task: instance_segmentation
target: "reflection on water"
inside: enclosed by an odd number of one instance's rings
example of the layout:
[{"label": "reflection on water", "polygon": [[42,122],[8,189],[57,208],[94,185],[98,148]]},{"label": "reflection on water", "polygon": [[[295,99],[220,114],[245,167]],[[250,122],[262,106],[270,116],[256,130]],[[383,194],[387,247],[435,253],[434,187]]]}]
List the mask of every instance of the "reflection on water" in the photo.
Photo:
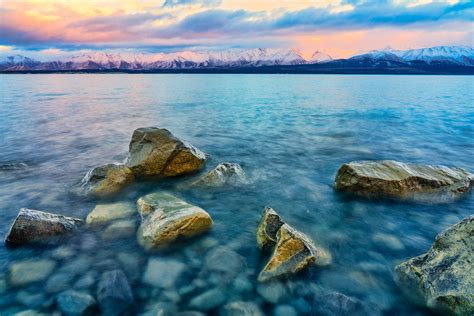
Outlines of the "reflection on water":
[{"label": "reflection on water", "polygon": [[[27,309],[50,312],[57,309],[57,294],[72,288],[97,297],[97,284],[105,270],[122,269],[129,279],[136,304],[134,312],[164,309],[171,313],[198,309],[212,313],[233,302],[246,301],[246,308],[259,308],[266,313],[316,314],[329,311],[331,302],[340,299],[338,292],[364,302],[361,311],[396,315],[422,315],[428,312],[408,303],[392,280],[394,265],[427,250],[437,233],[468,215],[474,204],[472,194],[452,204],[436,205],[371,201],[339,195],[331,189],[335,174],[341,163],[364,159],[392,159],[410,162],[453,165],[472,170],[474,106],[473,82],[471,77],[412,76],[219,75],[5,75],[1,77],[0,140],[0,164],[22,162],[29,164],[27,169],[0,170],[0,233],[3,237],[21,206],[84,218],[98,202],[75,197],[70,190],[92,166],[124,159],[132,132],[136,127],[151,126],[165,127],[209,154],[208,169],[224,161],[240,163],[252,181],[245,187],[220,189],[179,189],[183,179],[135,184],[114,200],[135,202],[142,194],[157,190],[166,190],[208,211],[216,222],[213,230],[203,237],[179,244],[167,251],[149,254],[142,251],[134,237],[118,240],[103,240],[101,230],[83,231],[57,247],[0,248],[0,310],[6,315]],[[257,284],[256,277],[266,259],[255,247],[255,229],[265,205],[274,207],[288,223],[309,235],[332,253],[334,263],[328,268],[311,270],[287,281],[263,285]],[[44,281],[12,287],[9,272],[11,264],[25,259],[44,260],[54,266]],[[215,260],[218,249],[220,261]]]}]

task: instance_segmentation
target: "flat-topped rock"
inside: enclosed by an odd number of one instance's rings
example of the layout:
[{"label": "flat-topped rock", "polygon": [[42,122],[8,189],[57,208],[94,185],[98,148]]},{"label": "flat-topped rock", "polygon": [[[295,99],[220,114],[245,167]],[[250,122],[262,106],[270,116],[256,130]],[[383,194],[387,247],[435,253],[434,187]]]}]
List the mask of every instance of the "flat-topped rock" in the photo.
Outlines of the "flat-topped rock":
[{"label": "flat-topped rock", "polygon": [[137,206],[142,218],[142,222],[138,232],[138,242],[146,249],[150,249],[162,247],[182,238],[188,238],[199,235],[209,230],[213,223],[209,214],[201,208],[190,204],[168,193],[161,192],[157,192],[146,195],[137,201]]},{"label": "flat-topped rock", "polygon": [[452,226],[437,236],[432,246],[427,253],[409,260],[395,267],[395,278],[397,282],[407,293],[412,298],[416,297],[427,306],[458,315],[474,315],[474,215],[471,216]]},{"label": "flat-topped rock", "polygon": [[109,197],[118,193],[134,181],[132,170],[125,165],[121,164],[112,164],[112,163],[93,168],[88,171],[86,175],[81,182],[81,186],[82,192],[86,195],[101,197]]},{"label": "flat-topped rock", "polygon": [[129,152],[126,164],[133,172],[137,177],[146,177],[150,176],[167,177],[177,176],[196,172],[202,168],[205,164],[206,158],[205,154],[190,144],[176,137],[169,130],[154,127],[138,128],[134,132],[129,147]]},{"label": "flat-topped rock", "polygon": [[20,245],[32,242],[46,242],[51,241],[52,238],[71,233],[80,226],[83,222],[81,219],[30,209],[22,208],[19,212],[8,232],[5,239],[5,243]]},{"label": "flat-topped rock", "polygon": [[470,190],[474,179],[474,175],[463,169],[440,166],[410,164],[389,160],[384,161],[357,161],[344,164],[338,171],[335,181],[335,188],[338,190],[355,194],[367,197],[386,197],[408,199],[417,199],[437,202],[441,202],[458,197]]},{"label": "flat-topped rock", "polygon": [[220,164],[203,176],[197,180],[193,182],[190,186],[195,187],[219,187],[228,185],[232,186],[244,184],[248,182],[247,177],[244,171],[240,165],[236,163],[229,163],[225,162]]},{"label": "flat-topped rock", "polygon": [[97,204],[93,210],[89,213],[86,219],[86,222],[88,226],[96,227],[102,225],[110,223],[116,220],[130,218],[136,213],[136,209],[132,203],[124,202],[118,202],[114,203]]}]

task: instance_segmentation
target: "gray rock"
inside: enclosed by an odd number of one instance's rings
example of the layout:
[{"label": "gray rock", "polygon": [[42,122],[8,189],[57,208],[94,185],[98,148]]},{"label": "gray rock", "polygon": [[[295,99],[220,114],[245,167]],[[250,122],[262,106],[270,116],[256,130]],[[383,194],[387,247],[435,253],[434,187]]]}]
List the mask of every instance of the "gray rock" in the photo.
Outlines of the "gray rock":
[{"label": "gray rock", "polygon": [[98,285],[97,297],[101,311],[105,315],[121,315],[127,311],[132,307],[134,301],[131,289],[125,274],[120,270],[113,270],[103,273],[103,274]]},{"label": "gray rock", "polygon": [[28,260],[11,263],[13,264],[10,267],[10,284],[14,286],[23,286],[28,284],[45,280],[52,272],[56,266],[56,262],[52,260],[44,259],[40,259],[38,260]]},{"label": "gray rock", "polygon": [[46,242],[51,241],[52,238],[71,233],[80,226],[83,222],[81,219],[64,216],[31,209],[21,208],[5,239],[6,243],[20,245],[32,242]]},{"label": "gray rock", "polygon": [[130,237],[134,235],[136,230],[136,225],[135,220],[118,220],[109,225],[102,233],[102,238],[105,240],[110,240],[126,238]]},{"label": "gray rock", "polygon": [[278,305],[274,310],[273,315],[276,316],[297,316],[298,314],[295,308],[294,308],[290,305]]},{"label": "gray rock", "polygon": [[457,315],[467,315],[474,314],[474,214],[450,227],[437,236],[432,246],[427,253],[409,260],[395,267],[395,280],[409,296],[424,303],[429,307],[434,308]]},{"label": "gray rock", "polygon": [[179,279],[186,270],[186,265],[178,261],[170,259],[166,259],[150,258],[149,260],[143,276],[143,282],[152,286],[156,287],[165,288],[169,288],[174,287]]},{"label": "gray rock", "polygon": [[51,276],[46,283],[44,290],[49,293],[54,293],[62,291],[67,289],[71,287],[71,284],[74,278],[74,275],[67,273],[59,273]]},{"label": "gray rock", "polygon": [[216,288],[207,291],[195,297],[190,301],[189,305],[191,309],[202,311],[209,311],[215,309],[226,302],[226,296],[221,289]]},{"label": "gray rock", "polygon": [[346,296],[346,295],[336,292],[325,291],[315,295],[312,303],[313,309],[310,315],[315,316],[364,316],[369,315],[374,316],[381,315],[381,313],[377,308],[370,306],[355,298]]},{"label": "gray rock", "polygon": [[239,164],[235,163],[229,163],[225,162],[220,164],[203,176],[197,180],[190,184],[190,186],[195,187],[219,187],[229,185],[240,185],[248,183],[246,175],[244,171]]},{"label": "gray rock", "polygon": [[84,178],[82,179],[81,184],[82,193],[86,195],[101,197],[109,197],[115,195],[134,181],[134,177],[131,169],[122,164],[107,164],[102,166],[96,167],[88,171]]},{"label": "gray rock", "polygon": [[206,155],[191,145],[177,138],[167,130],[154,127],[136,129],[133,133],[129,148],[129,152],[126,164],[133,172],[137,177],[158,176],[176,176],[195,172],[201,169],[204,165],[206,161]]},{"label": "gray rock", "polygon": [[110,223],[116,220],[127,218],[132,218],[133,215],[136,214],[136,209],[132,203],[124,202],[116,202],[118,203],[97,204],[95,208],[89,213],[86,219],[87,225],[94,227]]},{"label": "gray rock", "polygon": [[240,272],[244,270],[246,266],[245,262],[245,258],[234,251],[228,247],[224,246],[219,246],[209,252],[205,260],[204,268],[206,272],[219,274],[219,281],[224,283],[232,281]]},{"label": "gray rock", "polygon": [[386,197],[404,199],[426,200],[432,202],[444,202],[460,196],[470,190],[474,179],[474,175],[461,168],[453,168],[442,166],[408,164],[395,161],[388,160],[386,161],[358,161],[345,164],[339,169],[335,181],[335,188],[338,190],[355,194],[366,197]]},{"label": "gray rock", "polygon": [[90,295],[86,293],[71,290],[60,293],[57,298],[57,304],[60,311],[65,315],[85,315],[93,310],[96,303],[95,299]]},{"label": "gray rock", "polygon": [[270,303],[275,304],[281,302],[288,294],[288,292],[286,288],[281,282],[273,281],[274,282],[269,282],[257,285],[257,293],[266,301]]},{"label": "gray rock", "polygon": [[152,193],[140,198],[137,202],[138,209],[142,218],[142,222],[137,234],[140,245],[149,250],[166,246],[175,241],[182,238],[190,238],[201,234],[209,230],[213,223],[209,214],[201,208],[190,204],[170,194],[161,192]]},{"label": "gray rock", "polygon": [[220,310],[220,316],[264,316],[264,314],[261,310],[259,306],[253,302],[236,301],[227,304],[223,306]]}]

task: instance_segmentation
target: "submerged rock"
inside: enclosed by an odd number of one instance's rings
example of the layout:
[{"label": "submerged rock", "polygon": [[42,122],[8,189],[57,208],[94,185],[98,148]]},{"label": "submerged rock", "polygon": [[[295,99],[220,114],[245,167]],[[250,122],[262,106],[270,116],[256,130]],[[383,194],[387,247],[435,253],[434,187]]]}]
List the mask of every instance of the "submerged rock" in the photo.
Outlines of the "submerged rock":
[{"label": "submerged rock", "polygon": [[322,291],[313,296],[312,305],[314,308],[310,315],[319,316],[319,315],[328,316],[363,316],[370,315],[377,316],[382,314],[376,306],[369,305],[355,298],[347,296],[341,293],[330,291]]},{"label": "submerged rock", "polygon": [[181,238],[188,238],[199,235],[209,230],[213,223],[209,214],[202,209],[177,198],[171,194],[160,192],[145,195],[137,201],[137,205],[142,218],[142,222],[138,232],[138,242],[146,249],[151,249],[165,246]]},{"label": "submerged rock", "polygon": [[101,311],[103,315],[122,315],[132,307],[134,301],[131,289],[125,274],[120,269],[104,272],[99,283],[97,297]]},{"label": "submerged rock", "polygon": [[64,216],[31,209],[21,208],[5,239],[6,243],[19,245],[31,242],[46,242],[51,240],[51,238],[70,233],[76,229],[84,222],[81,219]]},{"label": "submerged rock", "polygon": [[167,177],[193,173],[201,169],[204,165],[206,161],[205,154],[191,145],[176,137],[167,130],[153,127],[135,129],[129,147],[129,152],[126,164],[133,172],[137,177],[158,176],[163,176]]},{"label": "submerged rock", "polygon": [[221,289],[216,288],[207,291],[195,297],[190,301],[189,306],[194,309],[201,311],[209,311],[214,309],[225,303],[226,299],[226,296]]},{"label": "submerged rock", "polygon": [[134,177],[131,169],[122,164],[107,164],[102,166],[96,167],[88,171],[86,175],[81,182],[81,188],[85,194],[98,197],[108,197],[116,194],[134,181]]},{"label": "submerged rock", "polygon": [[263,282],[272,279],[296,273],[312,264],[323,266],[327,265],[331,262],[331,257],[329,253],[320,247],[316,247],[311,239],[282,221],[279,215],[272,209],[267,206],[264,211],[261,221],[257,230],[257,243],[260,248],[267,248],[273,246],[273,252],[268,262],[258,276],[258,280]]},{"label": "submerged rock", "polygon": [[395,267],[395,278],[398,284],[413,297],[414,291],[418,299],[422,301],[428,306],[458,315],[474,315],[474,215],[471,216],[452,226],[437,236],[434,243],[427,253],[409,260]]},{"label": "submerged rock", "polygon": [[470,190],[474,179],[474,175],[461,168],[452,168],[444,166],[440,166],[409,164],[388,160],[386,161],[358,161],[345,164],[339,169],[335,181],[335,188],[338,190],[355,194],[367,197],[388,197],[395,198],[425,200],[437,202],[441,202],[458,197]]},{"label": "submerged rock", "polygon": [[125,238],[135,235],[136,225],[135,220],[130,220],[124,219],[126,220],[118,220],[109,225],[102,233],[102,238],[106,240],[111,240]]},{"label": "submerged rock", "polygon": [[225,162],[220,164],[205,175],[201,177],[197,180],[192,183],[191,182],[191,186],[202,187],[219,187],[227,185],[239,185],[244,184],[248,182],[246,175],[244,171],[239,164],[235,163],[229,163]]},{"label": "submerged rock", "polygon": [[132,203],[124,202],[116,202],[118,203],[97,204],[95,208],[89,213],[86,219],[87,225],[92,226],[98,226],[109,223],[116,220],[120,219],[129,218],[133,216],[136,212],[135,208]]},{"label": "submerged rock", "polygon": [[45,280],[52,272],[56,266],[56,262],[52,260],[44,259],[28,260],[23,261],[15,262],[10,266],[10,281],[11,285],[16,286],[23,286],[28,284]]},{"label": "submerged rock", "polygon": [[186,270],[186,265],[176,260],[167,259],[149,258],[143,277],[143,282],[150,285],[154,287],[165,288],[170,288],[175,287],[177,282]]},{"label": "submerged rock", "polygon": [[77,316],[82,315],[86,315],[91,312],[94,307],[96,303],[95,299],[89,294],[72,290],[68,290],[59,294],[57,298],[57,303],[58,307],[62,314],[66,315]]},{"label": "submerged rock", "polygon": [[227,304],[223,306],[220,310],[220,316],[264,316],[264,314],[261,310],[259,306],[253,302],[236,301]]},{"label": "submerged rock", "polygon": [[246,268],[245,258],[240,255],[228,247],[224,246],[219,246],[214,249],[209,251],[208,255],[206,257],[204,265],[204,272],[207,274],[215,274],[219,276],[219,283],[227,283],[232,281]]}]

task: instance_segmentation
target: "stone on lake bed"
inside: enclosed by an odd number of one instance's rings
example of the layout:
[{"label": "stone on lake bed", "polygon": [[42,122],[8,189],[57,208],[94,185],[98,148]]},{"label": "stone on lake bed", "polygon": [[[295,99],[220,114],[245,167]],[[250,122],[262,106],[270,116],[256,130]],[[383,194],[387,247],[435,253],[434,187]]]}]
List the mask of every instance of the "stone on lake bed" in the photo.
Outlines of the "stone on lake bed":
[{"label": "stone on lake bed", "polygon": [[176,137],[169,130],[154,127],[138,128],[134,132],[129,147],[129,152],[126,164],[133,172],[137,177],[169,177],[182,175],[197,172],[205,165],[206,157],[204,153],[186,142]]},{"label": "stone on lake bed", "polygon": [[225,283],[234,280],[240,272],[244,270],[246,266],[245,258],[228,247],[224,246],[219,246],[214,249],[210,250],[206,257],[205,261],[204,268],[206,272],[215,273],[219,275],[220,281]]},{"label": "stone on lake bed", "polygon": [[117,220],[111,224],[103,231],[102,236],[103,239],[108,240],[118,239],[125,238],[132,236],[135,234],[136,226],[135,220]]},{"label": "stone on lake bed", "polygon": [[136,213],[136,209],[132,203],[124,202],[116,202],[118,203],[97,204],[95,208],[89,213],[86,219],[87,225],[92,226],[98,226],[112,222],[119,219],[130,218]]},{"label": "stone on lake bed", "polygon": [[182,238],[188,238],[199,235],[207,231],[211,228],[213,223],[209,214],[201,208],[190,204],[168,193],[159,192],[149,194],[141,198],[137,202],[137,206],[142,217],[142,221],[137,235],[139,243],[146,249],[152,249],[166,246],[175,241]]},{"label": "stone on lake bed", "polygon": [[221,163],[202,177],[190,184],[190,186],[201,187],[219,187],[227,185],[239,185],[244,184],[248,182],[246,175],[244,171],[240,165],[236,163],[229,163],[225,162]]},{"label": "stone on lake bed", "polygon": [[112,270],[103,273],[98,285],[97,297],[101,311],[103,315],[122,315],[128,311],[132,307],[134,300],[130,286],[124,273],[120,270]]},{"label": "stone on lake bed", "polygon": [[79,227],[84,222],[80,219],[31,209],[21,208],[5,239],[6,243],[20,245],[32,242],[46,242],[51,241],[52,238],[70,233]]},{"label": "stone on lake bed", "polygon": [[214,309],[225,303],[226,299],[225,293],[220,288],[216,288],[207,291],[195,297],[190,301],[189,306],[194,309],[201,311],[209,311]]},{"label": "stone on lake bed", "polygon": [[384,161],[357,161],[348,163],[341,166],[337,173],[335,181],[335,189],[365,197],[384,197],[404,199],[411,199],[430,202],[445,202],[460,196],[469,191],[474,180],[474,175],[461,168],[454,168],[443,166],[436,166],[404,163],[390,160]]},{"label": "stone on lake bed", "polygon": [[220,315],[223,316],[263,316],[264,314],[256,303],[252,302],[238,301],[234,301],[223,306],[220,310]]},{"label": "stone on lake bed", "polygon": [[45,280],[52,272],[56,266],[56,262],[52,260],[46,259],[41,259],[37,260],[28,260],[11,263],[13,264],[10,267],[10,281],[11,285],[16,286],[23,286],[28,284]]},{"label": "stone on lake bed", "polygon": [[91,312],[94,307],[96,303],[95,299],[89,294],[72,290],[68,290],[59,294],[57,298],[57,303],[58,307],[62,314],[67,315],[75,316],[82,315],[86,315]]},{"label": "stone on lake bed", "polygon": [[429,307],[453,314],[460,315],[474,315],[474,214],[450,227],[437,236],[432,246],[427,253],[409,260],[395,267],[395,279],[399,285],[410,297],[418,299]]},{"label": "stone on lake bed", "polygon": [[150,285],[154,287],[166,288],[170,288],[174,287],[182,275],[186,270],[186,265],[176,260],[171,259],[167,259],[149,258],[143,277],[143,282]]},{"label": "stone on lake bed", "polygon": [[81,182],[81,188],[84,194],[99,197],[109,197],[118,193],[127,186],[133,182],[134,178],[132,170],[123,164],[115,164],[112,163],[96,167],[88,171],[86,175]]}]

